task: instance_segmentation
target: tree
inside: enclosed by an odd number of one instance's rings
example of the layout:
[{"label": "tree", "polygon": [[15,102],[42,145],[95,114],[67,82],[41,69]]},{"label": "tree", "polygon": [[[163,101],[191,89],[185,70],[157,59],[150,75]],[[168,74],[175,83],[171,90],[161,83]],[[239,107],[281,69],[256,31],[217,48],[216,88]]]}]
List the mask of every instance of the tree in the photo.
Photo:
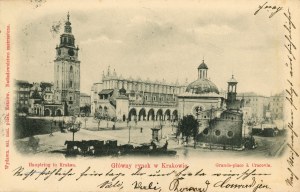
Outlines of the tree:
[{"label": "tree", "polygon": [[181,135],[186,137],[186,141],[188,144],[188,138],[191,136],[193,136],[194,140],[194,148],[196,145],[196,138],[198,134],[199,130],[199,124],[198,122],[193,115],[186,115],[188,116],[184,116],[183,119],[180,120],[178,126],[179,131],[183,134]]},{"label": "tree", "polygon": [[94,118],[97,122],[98,128],[98,132],[100,129],[100,125],[101,121],[105,118],[103,115],[104,114],[98,111],[96,111],[94,115]]},{"label": "tree", "polygon": [[80,107],[80,111],[83,113],[84,113],[85,116],[89,116],[89,115],[91,111],[91,106],[90,105],[86,105],[82,107]]},{"label": "tree", "polygon": [[73,140],[74,142],[74,137],[75,133],[79,131],[82,123],[80,121],[76,121],[76,116],[73,116],[71,120],[66,123],[67,125],[68,132],[69,131],[73,133]]}]

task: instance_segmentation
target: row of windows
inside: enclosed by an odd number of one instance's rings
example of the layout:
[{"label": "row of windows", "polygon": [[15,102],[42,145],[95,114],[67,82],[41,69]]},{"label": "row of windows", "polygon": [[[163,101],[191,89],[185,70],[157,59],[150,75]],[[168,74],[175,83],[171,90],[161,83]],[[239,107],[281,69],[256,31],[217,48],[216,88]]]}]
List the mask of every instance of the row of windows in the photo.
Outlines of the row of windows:
[{"label": "row of windows", "polygon": [[140,83],[132,83],[128,82],[128,83],[113,81],[105,81],[104,84],[106,89],[110,89],[115,88],[121,89],[123,87],[127,90],[143,91],[154,92],[162,92],[172,94],[176,94],[185,90],[185,87],[182,87],[182,88],[165,85],[150,84]]},{"label": "row of windows", "polygon": [[27,100],[23,101],[24,100],[19,100],[19,103],[22,104],[28,104],[28,101]]},{"label": "row of windows", "polygon": [[24,98],[22,97],[26,98],[30,96],[27,94],[20,94],[20,98]]},{"label": "row of windows", "polygon": [[222,118],[227,119],[236,120],[238,118],[236,116],[232,117],[228,116],[225,116]]},{"label": "row of windows", "polygon": [[31,88],[26,88],[20,87],[19,90],[22,91],[29,91],[30,89]]},{"label": "row of windows", "polygon": [[[233,131],[227,131],[226,135],[228,138],[232,138],[234,135]],[[221,131],[217,129],[218,130],[215,130],[213,134],[218,137],[221,136]],[[208,136],[209,131],[207,127],[202,133],[206,136]]]},{"label": "row of windows", "polygon": [[[175,101],[176,100],[175,96],[174,98],[170,98],[168,97],[167,96],[166,101],[173,101],[171,100]],[[152,101],[156,101],[157,99],[157,97],[156,96],[152,96]],[[145,99],[147,101],[149,101],[149,98],[146,94]],[[160,97],[160,101],[164,101],[164,97]]]},{"label": "row of windows", "polygon": [[74,44],[74,40],[71,38],[64,37],[62,38],[61,39],[61,43],[67,43]]},{"label": "row of windows", "polygon": [[50,95],[44,95],[44,99],[51,99],[53,97]]}]

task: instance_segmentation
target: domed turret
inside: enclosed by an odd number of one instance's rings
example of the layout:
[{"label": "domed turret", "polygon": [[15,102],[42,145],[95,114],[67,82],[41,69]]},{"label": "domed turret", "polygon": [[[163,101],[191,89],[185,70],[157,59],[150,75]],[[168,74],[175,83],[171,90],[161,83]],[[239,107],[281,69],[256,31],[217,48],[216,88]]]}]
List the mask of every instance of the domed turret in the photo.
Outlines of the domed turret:
[{"label": "domed turret", "polygon": [[208,69],[207,65],[204,63],[204,59],[203,62],[199,65],[198,69]]},{"label": "domed turret", "polygon": [[228,81],[229,84],[237,84],[238,82],[234,77],[234,75],[232,75],[232,76]]},{"label": "domed turret", "polygon": [[206,64],[204,63],[204,59],[200,65],[199,64],[198,71],[198,79],[206,79],[207,77],[207,72],[208,68]]},{"label": "domed turret", "polygon": [[217,86],[207,78],[207,73],[208,69],[207,65],[204,63],[204,59],[200,65],[199,64],[198,71],[198,79],[187,86],[186,91],[187,92],[198,94],[211,93],[215,93],[219,94],[219,92]]}]

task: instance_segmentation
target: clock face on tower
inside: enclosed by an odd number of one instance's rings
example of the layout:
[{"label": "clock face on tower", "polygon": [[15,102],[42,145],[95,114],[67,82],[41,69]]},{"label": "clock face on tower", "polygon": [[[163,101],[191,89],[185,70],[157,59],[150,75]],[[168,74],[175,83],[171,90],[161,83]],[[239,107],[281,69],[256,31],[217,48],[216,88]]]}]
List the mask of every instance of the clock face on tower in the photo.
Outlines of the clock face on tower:
[{"label": "clock face on tower", "polygon": [[73,49],[71,47],[68,51],[69,56],[74,56],[74,54],[75,54]]}]

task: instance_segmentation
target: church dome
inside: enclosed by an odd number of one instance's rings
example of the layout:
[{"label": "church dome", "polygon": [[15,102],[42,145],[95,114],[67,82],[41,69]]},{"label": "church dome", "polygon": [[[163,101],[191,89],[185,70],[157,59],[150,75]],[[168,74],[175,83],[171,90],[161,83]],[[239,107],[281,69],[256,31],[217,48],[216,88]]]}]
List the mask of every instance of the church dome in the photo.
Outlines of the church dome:
[{"label": "church dome", "polygon": [[214,83],[209,80],[205,78],[206,79],[202,78],[204,79],[198,79],[195,81],[189,84],[186,89],[186,92],[189,92],[197,94],[211,93],[215,93],[219,94],[218,88],[217,87]]}]

